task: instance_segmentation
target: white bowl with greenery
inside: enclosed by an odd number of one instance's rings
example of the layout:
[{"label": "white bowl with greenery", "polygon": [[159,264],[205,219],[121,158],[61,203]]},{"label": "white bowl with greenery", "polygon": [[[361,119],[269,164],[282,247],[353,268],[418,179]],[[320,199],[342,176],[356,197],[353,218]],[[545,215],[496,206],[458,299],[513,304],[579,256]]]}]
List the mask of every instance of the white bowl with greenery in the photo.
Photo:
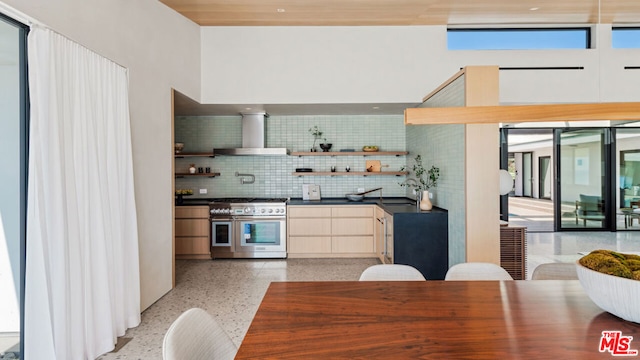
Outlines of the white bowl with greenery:
[{"label": "white bowl with greenery", "polygon": [[633,322],[640,323],[640,280],[632,279],[608,274],[594,270],[582,265],[579,260],[576,264],[577,275],[583,288],[591,300],[600,308],[620,318]]}]

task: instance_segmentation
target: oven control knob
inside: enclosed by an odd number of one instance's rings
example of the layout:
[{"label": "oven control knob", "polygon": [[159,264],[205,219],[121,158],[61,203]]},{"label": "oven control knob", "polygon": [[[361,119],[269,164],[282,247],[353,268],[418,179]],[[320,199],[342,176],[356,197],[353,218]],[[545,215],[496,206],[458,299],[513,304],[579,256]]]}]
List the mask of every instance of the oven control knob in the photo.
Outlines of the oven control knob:
[{"label": "oven control knob", "polygon": [[272,213],[273,211],[273,209],[269,209],[269,211],[267,212]]},{"label": "oven control knob", "polygon": [[248,207],[246,207],[244,211],[246,213],[248,213],[252,210]]},{"label": "oven control knob", "polygon": [[261,213],[265,213],[265,209],[261,209],[260,213],[261,211]]}]

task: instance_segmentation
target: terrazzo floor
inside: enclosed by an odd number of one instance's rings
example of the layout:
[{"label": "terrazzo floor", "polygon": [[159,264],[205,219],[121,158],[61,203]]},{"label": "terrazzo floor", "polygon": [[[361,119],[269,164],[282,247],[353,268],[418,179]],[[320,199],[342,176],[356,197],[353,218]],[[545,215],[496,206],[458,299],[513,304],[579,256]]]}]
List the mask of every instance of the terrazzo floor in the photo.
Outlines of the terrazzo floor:
[{"label": "terrazzo floor", "polygon": [[240,344],[271,281],[355,281],[368,266],[379,263],[377,259],[306,259],[268,260],[176,260],[176,287],[142,313],[142,322],[137,328],[129,329],[125,336],[133,339],[117,352],[107,353],[98,359],[162,359],[162,343],[165,332],[174,320],[184,311],[193,307],[201,307],[214,316],[236,344]]},{"label": "terrazzo floor", "polygon": [[[271,281],[325,281],[357,280],[364,269],[371,265],[378,263],[377,259],[298,259],[276,260],[237,260],[188,260],[176,261],[176,287],[142,313],[142,322],[137,328],[129,329],[125,336],[133,339],[117,352],[105,354],[98,359],[162,359],[162,343],[164,334],[173,321],[184,311],[193,307],[201,307],[214,316],[236,344],[240,344]],[[552,262],[574,262],[580,257],[580,253],[598,249],[610,249],[625,252],[640,252],[640,232],[597,232],[527,233],[528,278],[537,264]]]}]

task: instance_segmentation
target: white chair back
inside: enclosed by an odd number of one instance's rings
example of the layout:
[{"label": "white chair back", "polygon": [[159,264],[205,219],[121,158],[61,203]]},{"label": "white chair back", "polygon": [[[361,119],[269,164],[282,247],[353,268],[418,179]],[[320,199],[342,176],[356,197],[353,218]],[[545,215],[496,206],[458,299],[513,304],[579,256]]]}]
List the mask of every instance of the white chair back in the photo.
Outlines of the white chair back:
[{"label": "white chair back", "polygon": [[186,311],[179,316],[168,329],[163,342],[163,360],[201,360],[234,359],[237,352],[237,347],[228,335],[212,317],[205,310],[198,308],[193,308]]},{"label": "white chair back", "polygon": [[359,279],[361,281],[424,281],[425,279],[423,275],[415,268],[409,265],[395,264],[380,264],[371,266],[364,270]]},{"label": "white chair back", "polygon": [[513,280],[510,274],[503,268],[493,263],[475,262],[470,262],[468,263],[462,263],[452,266],[447,272],[445,276],[445,280]]},{"label": "white chair back", "polygon": [[544,263],[546,264],[541,264],[535,267],[531,279],[534,280],[578,280],[576,265],[573,263]]}]

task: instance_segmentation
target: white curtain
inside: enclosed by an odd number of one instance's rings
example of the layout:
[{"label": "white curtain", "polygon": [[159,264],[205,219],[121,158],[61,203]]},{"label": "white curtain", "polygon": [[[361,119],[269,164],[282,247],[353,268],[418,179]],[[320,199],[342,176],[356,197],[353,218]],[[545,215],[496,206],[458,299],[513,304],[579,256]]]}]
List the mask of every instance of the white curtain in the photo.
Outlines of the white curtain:
[{"label": "white curtain", "polygon": [[33,26],[28,37],[28,53],[31,114],[30,118],[25,313],[25,359],[92,359],[113,349],[117,337],[140,322],[140,298],[137,224],[133,185],[132,157],[128,101],[128,77],[125,69],[48,29]]}]

